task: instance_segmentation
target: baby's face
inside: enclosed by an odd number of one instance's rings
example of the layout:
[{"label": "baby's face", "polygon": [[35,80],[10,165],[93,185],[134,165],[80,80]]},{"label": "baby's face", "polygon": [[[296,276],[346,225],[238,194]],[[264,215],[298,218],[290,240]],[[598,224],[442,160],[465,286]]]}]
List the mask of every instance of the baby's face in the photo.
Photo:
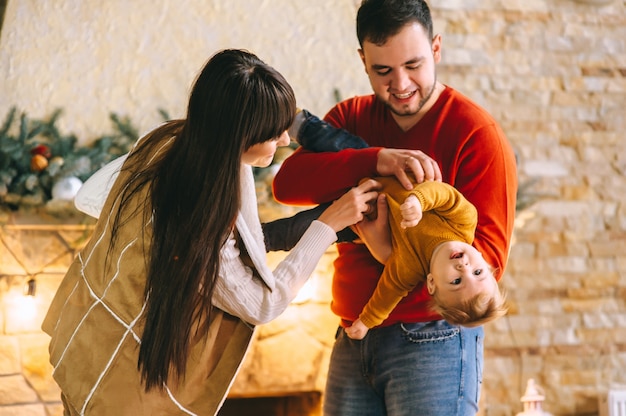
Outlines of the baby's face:
[{"label": "baby's face", "polygon": [[435,250],[431,259],[430,270],[427,279],[428,292],[432,295],[436,292],[439,300],[445,304],[455,304],[463,300],[468,299],[480,293],[490,293],[495,295],[497,288],[497,283],[489,265],[483,258],[481,253],[472,246],[461,241],[449,241],[439,245]]}]

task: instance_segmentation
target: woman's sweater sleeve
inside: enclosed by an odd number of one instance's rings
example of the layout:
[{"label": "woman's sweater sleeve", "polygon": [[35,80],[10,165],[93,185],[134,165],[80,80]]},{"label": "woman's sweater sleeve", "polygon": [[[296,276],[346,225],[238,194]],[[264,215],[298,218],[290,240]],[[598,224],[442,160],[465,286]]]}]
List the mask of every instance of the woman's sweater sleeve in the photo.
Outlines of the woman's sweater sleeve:
[{"label": "woman's sweater sleeve", "polygon": [[273,272],[275,279],[275,287],[272,291],[260,277],[256,276],[251,268],[245,265],[241,259],[234,237],[230,237],[222,251],[220,276],[217,280],[213,297],[213,305],[251,324],[256,325],[267,323],[280,315],[294,298],[313,272],[322,256],[337,237],[332,228],[315,219],[300,240]]}]

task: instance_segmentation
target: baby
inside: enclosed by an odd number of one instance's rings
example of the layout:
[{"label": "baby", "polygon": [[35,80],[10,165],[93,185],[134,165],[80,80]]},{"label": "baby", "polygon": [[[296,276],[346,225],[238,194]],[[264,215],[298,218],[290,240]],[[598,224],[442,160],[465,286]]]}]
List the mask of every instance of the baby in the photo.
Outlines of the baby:
[{"label": "baby", "polygon": [[[356,321],[345,331],[351,338],[362,339],[369,329],[382,323],[403,297],[417,285],[425,283],[433,301],[431,307],[450,323],[468,326],[476,326],[497,318],[505,313],[504,300],[492,270],[478,250],[471,245],[477,221],[477,210],[456,188],[442,182],[424,182],[416,185],[409,192],[393,177],[377,177],[387,198],[392,249],[385,263],[385,267],[375,290]],[[415,219],[419,221],[414,227],[402,228],[402,221]],[[412,214],[410,218],[403,216],[404,212]]]}]

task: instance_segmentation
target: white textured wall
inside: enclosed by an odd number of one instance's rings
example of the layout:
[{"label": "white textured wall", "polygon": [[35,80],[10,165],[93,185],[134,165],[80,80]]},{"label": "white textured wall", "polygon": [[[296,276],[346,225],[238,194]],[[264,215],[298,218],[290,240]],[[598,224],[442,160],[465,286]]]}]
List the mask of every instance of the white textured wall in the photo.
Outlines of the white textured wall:
[{"label": "white textured wall", "polygon": [[59,123],[64,133],[75,132],[81,142],[88,142],[111,129],[108,113],[113,112],[129,116],[142,132],[162,120],[156,108],[164,108],[174,117],[184,117],[189,89],[198,71],[213,53],[222,48],[244,48],[252,51],[281,72],[294,87],[300,105],[320,114],[324,113],[336,102],[332,91],[337,87],[343,97],[371,92],[356,49],[355,18],[358,0],[106,0],[9,0],[0,40],[0,118],[14,105],[31,117],[46,117],[56,107],[65,109]]}]

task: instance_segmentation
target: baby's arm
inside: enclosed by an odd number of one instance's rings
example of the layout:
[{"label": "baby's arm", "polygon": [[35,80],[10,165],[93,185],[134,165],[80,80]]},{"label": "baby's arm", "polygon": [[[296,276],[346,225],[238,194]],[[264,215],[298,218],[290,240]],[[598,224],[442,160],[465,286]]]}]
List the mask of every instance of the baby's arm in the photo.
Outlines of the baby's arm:
[{"label": "baby's arm", "polygon": [[475,228],[477,221],[477,210],[461,193],[452,186],[446,183],[429,182],[425,182],[415,186],[414,192],[421,204],[423,211],[435,211],[440,217],[444,218],[449,225],[456,227],[463,227],[470,226]]}]

